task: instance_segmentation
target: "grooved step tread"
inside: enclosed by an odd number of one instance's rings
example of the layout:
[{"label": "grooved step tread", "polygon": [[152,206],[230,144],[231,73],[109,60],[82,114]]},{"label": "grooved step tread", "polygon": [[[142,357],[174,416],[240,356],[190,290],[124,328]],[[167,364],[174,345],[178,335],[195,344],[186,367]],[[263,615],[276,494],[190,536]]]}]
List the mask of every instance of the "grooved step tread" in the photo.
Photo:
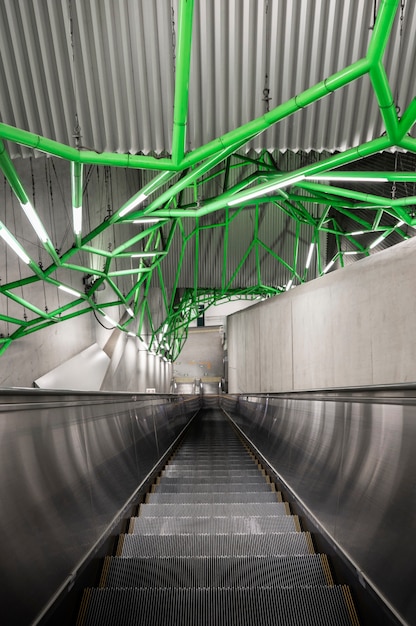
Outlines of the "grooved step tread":
[{"label": "grooved step tread", "polygon": [[244,516],[180,517],[133,517],[130,521],[130,532],[137,534],[164,535],[179,534],[262,534],[282,532],[299,532],[300,528],[298,516],[279,515],[281,516],[266,516],[248,517]]},{"label": "grooved step tread", "polygon": [[212,493],[220,494],[229,493],[266,492],[270,492],[271,488],[271,484],[266,482],[262,476],[262,481],[253,486],[246,483],[237,483],[231,482],[220,484],[201,484],[197,482],[193,484],[186,484],[186,485],[178,483],[174,484],[166,484],[162,483],[154,486],[153,493],[168,494],[178,494],[178,500],[182,501],[182,494],[197,493],[206,495]]},{"label": "grooved step tread", "polygon": [[137,558],[115,557],[107,558],[100,586],[111,587],[141,587],[166,588],[170,587],[187,588],[236,588],[259,587],[291,587],[324,586],[328,584],[327,574],[324,570],[322,555],[251,556],[227,557],[223,556],[207,557],[157,557]]},{"label": "grooved step tread", "polygon": [[299,554],[306,554],[311,552],[311,544],[307,533],[286,532],[277,532],[265,534],[221,534],[217,535],[205,534],[153,535],[125,534],[120,536],[117,556],[135,557],[133,556],[148,557],[214,556],[275,556]]},{"label": "grooved step tread", "polygon": [[77,626],[190,626],[220,626],[226,624],[235,624],[241,626],[349,626],[353,624],[344,594],[344,586],[297,588],[217,589],[139,589],[135,588],[117,589],[109,588],[85,590],[85,599],[82,618],[78,620]]},{"label": "grooved step tread", "polygon": [[264,491],[228,492],[204,492],[182,493],[179,495],[176,493],[166,493],[154,492],[148,495],[146,499],[146,504],[173,504],[171,505],[200,504],[206,505],[211,504],[232,504],[245,503],[249,504],[258,503],[277,503],[277,494],[269,489]]},{"label": "grooved step tread", "polygon": [[158,516],[167,517],[172,516],[176,517],[191,516],[199,517],[210,516],[224,516],[228,515],[235,516],[252,516],[260,513],[263,515],[282,515],[287,514],[287,510],[286,503],[280,503],[276,501],[275,503],[262,503],[260,508],[258,503],[253,504],[249,503],[233,503],[205,504],[201,503],[195,504],[155,504],[148,503],[140,505],[139,516],[149,516],[154,517]]}]

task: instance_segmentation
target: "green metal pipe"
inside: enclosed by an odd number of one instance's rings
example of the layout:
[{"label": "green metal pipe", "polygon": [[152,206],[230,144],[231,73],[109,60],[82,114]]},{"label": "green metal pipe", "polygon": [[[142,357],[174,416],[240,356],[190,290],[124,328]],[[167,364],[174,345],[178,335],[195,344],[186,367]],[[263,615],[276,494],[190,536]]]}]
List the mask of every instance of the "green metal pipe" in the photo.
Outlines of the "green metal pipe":
[{"label": "green metal pipe", "polygon": [[[374,179],[375,184],[380,178],[383,179],[385,178],[389,181],[394,182],[416,182],[416,171],[409,172],[395,171],[351,171],[343,170],[341,171],[332,171],[328,173],[334,181],[339,180],[339,182],[350,182],[354,183],[354,179],[367,178]],[[319,182],[319,178],[317,176],[317,182]]]},{"label": "green metal pipe", "polygon": [[27,131],[19,129],[0,122],[0,137],[26,147],[32,148],[50,155],[65,159],[71,161],[86,164],[103,165],[136,169],[164,170],[179,171],[181,168],[173,164],[171,160],[166,158],[160,158],[126,154],[110,153],[106,152],[100,153],[93,151],[80,151],[75,148],[69,146]]},{"label": "green metal pipe", "polygon": [[278,106],[271,111],[235,129],[195,150],[183,159],[181,168],[189,167],[204,159],[209,157],[237,142],[248,141],[274,124],[293,114],[297,111],[321,99],[325,96],[359,78],[369,71],[370,65],[367,59],[362,59],[334,74],[327,79],[309,88],[297,96]]},{"label": "green metal pipe", "polygon": [[409,132],[416,121],[416,96],[411,102],[405,111],[399,123],[399,128],[398,132],[401,139]]},{"label": "green metal pipe", "polygon": [[396,143],[398,139],[398,121],[395,104],[386,73],[381,61],[371,67],[370,72],[370,79],[372,83],[379,107],[385,126],[387,134],[392,143]]},{"label": "green metal pipe", "polygon": [[301,279],[300,275],[296,272],[295,268],[292,267],[262,241],[259,241],[260,245],[272,256],[288,270],[292,274],[298,279],[301,280]]},{"label": "green metal pipe", "polygon": [[0,356],[2,356],[10,345],[11,345],[12,341],[11,339],[2,338],[1,341],[3,342],[1,346],[0,344]]},{"label": "green metal pipe", "polygon": [[194,6],[194,0],[180,0],[179,7],[178,32],[178,39],[176,59],[175,91],[172,145],[172,159],[174,164],[178,165],[184,157],[188,108],[189,85],[191,57],[193,12]]},{"label": "green metal pipe", "polygon": [[27,325],[27,322],[7,315],[4,315],[0,313],[0,320],[4,322],[10,323],[16,325],[23,326]]},{"label": "green metal pipe", "polygon": [[226,150],[222,150],[220,154],[216,154],[202,163],[187,174],[166,191],[159,196],[148,206],[144,212],[144,214],[152,213],[156,209],[160,207],[171,200],[173,196],[178,194],[192,183],[214,167],[223,160],[224,160],[236,150],[238,150],[244,143],[240,142],[232,145]]},{"label": "green metal pipe", "polygon": [[[143,202],[146,198],[152,194],[169,181],[176,174],[169,171],[165,171],[160,173],[135,194],[106,222],[112,224],[121,220],[120,213],[124,210],[126,210],[128,206],[137,201],[139,207],[139,203]],[[130,221],[131,218],[130,211],[128,211]],[[140,214],[144,213],[140,210]],[[130,210],[133,211],[135,207]]]},{"label": "green metal pipe", "polygon": [[382,0],[379,7],[371,38],[366,56],[371,64],[380,62],[382,60],[394,20],[395,16],[400,0]]},{"label": "green metal pipe", "polygon": [[416,138],[405,136],[400,142],[399,146],[408,151],[416,153]]},{"label": "green metal pipe", "polygon": [[199,231],[198,226],[199,220],[197,217],[195,224],[195,247],[194,270],[194,296],[197,296],[198,290],[199,265]]},{"label": "green metal pipe", "polygon": [[0,138],[0,166],[9,184],[16,196],[20,203],[25,204],[29,202],[29,199],[22,184],[19,176],[17,173],[3,142],[2,142]]},{"label": "green metal pipe", "polygon": [[23,307],[28,309],[40,317],[48,320],[51,316],[49,314],[35,306],[23,298],[20,297],[7,289],[3,289],[2,292],[4,295],[17,303]]},{"label": "green metal pipe", "polygon": [[[304,167],[286,174],[277,176],[274,182],[270,180],[266,183],[250,188],[250,192],[264,192],[264,194],[271,193],[270,189],[274,183],[289,181],[298,176],[308,177],[314,175],[348,164],[354,161],[389,148],[392,146],[390,139],[386,137],[381,137],[356,147],[352,148],[342,153],[334,155],[325,160],[310,164]],[[213,205],[215,206],[222,201],[222,205],[229,200],[226,193],[215,200]],[[242,193],[233,195],[232,200],[237,200],[247,194]],[[243,202],[243,204],[254,204],[253,198]],[[269,201],[270,197],[266,197],[262,201]],[[301,186],[301,182],[296,182],[296,186]],[[255,199],[257,201],[262,200],[261,196]],[[210,202],[209,207],[212,207]]]},{"label": "green metal pipe", "polygon": [[[298,185],[305,190],[317,190],[325,193],[337,195],[372,203],[387,208],[393,208],[403,206],[410,206],[416,204],[416,196],[409,196],[404,198],[394,199],[384,197],[371,194],[367,194],[360,192],[324,185],[317,183],[308,183],[304,181]],[[409,223],[409,216],[407,216],[407,223]]]},{"label": "green metal pipe", "polygon": [[83,164],[76,162],[71,162],[71,180],[72,202],[72,207],[77,208],[82,207],[83,183]]}]

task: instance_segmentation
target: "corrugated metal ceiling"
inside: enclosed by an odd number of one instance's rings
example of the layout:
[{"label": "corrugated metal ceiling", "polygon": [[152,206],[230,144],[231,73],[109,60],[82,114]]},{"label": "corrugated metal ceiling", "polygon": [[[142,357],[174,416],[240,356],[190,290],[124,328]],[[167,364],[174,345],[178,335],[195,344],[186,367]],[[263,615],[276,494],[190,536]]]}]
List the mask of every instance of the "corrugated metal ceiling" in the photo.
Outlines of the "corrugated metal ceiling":
[{"label": "corrugated metal ceiling", "polygon": [[[76,116],[80,125],[81,143],[95,150],[151,154],[171,153],[178,8],[177,0],[82,0],[32,1],[0,0],[0,83],[8,88],[0,90],[0,119],[5,123],[72,145]],[[260,115],[365,55],[377,6],[371,0],[228,0],[204,0],[195,3],[189,99],[187,149],[191,150]],[[292,117],[270,128],[251,143],[251,147],[283,150],[344,149],[381,135],[384,129],[368,78],[364,78],[297,113],[295,124]],[[413,97],[413,82],[402,77],[412,75],[416,59],[416,2],[405,2],[402,14],[397,16],[384,62],[392,88],[403,111]],[[14,155],[22,150],[14,147]]]}]

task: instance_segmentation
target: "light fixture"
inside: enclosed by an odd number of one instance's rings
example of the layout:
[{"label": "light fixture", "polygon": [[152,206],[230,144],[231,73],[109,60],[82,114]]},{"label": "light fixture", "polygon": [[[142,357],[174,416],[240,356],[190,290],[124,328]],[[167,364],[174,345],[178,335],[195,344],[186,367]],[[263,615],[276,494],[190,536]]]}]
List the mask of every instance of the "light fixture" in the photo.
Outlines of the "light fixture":
[{"label": "light fixture", "polygon": [[36,212],[30,203],[31,202],[21,203],[21,206],[39,238],[43,243],[49,242],[50,240],[48,235]]},{"label": "light fixture", "polygon": [[369,249],[373,249],[374,248],[378,245],[383,241],[385,235],[383,234],[374,241],[369,247]]},{"label": "light fixture", "polygon": [[137,197],[133,197],[121,210],[118,217],[122,217],[128,213],[141,203],[147,198],[147,194],[142,193]]},{"label": "light fixture", "polygon": [[334,259],[330,261],[323,271],[323,274],[326,274],[329,270],[334,265],[335,261]]},{"label": "light fixture", "polygon": [[114,320],[108,315],[102,311],[100,309],[100,312],[108,323],[115,327],[118,327],[118,323]]},{"label": "light fixture", "polygon": [[286,291],[289,291],[292,286],[293,282],[293,279],[294,278],[290,279],[286,286]]},{"label": "light fixture", "polygon": [[58,286],[61,290],[66,292],[71,295],[78,297],[78,298],[81,297],[81,293],[71,288],[61,284],[61,285]]},{"label": "light fixture", "polygon": [[357,255],[361,253],[360,251],[345,251],[344,250],[343,255]]},{"label": "light fixture", "polygon": [[129,337],[136,338],[136,335],[132,332],[130,330],[127,334]]},{"label": "light fixture", "polygon": [[156,251],[152,251],[154,252],[147,252],[133,253],[131,256],[131,258],[151,258],[156,256],[160,253]]},{"label": "light fixture", "polygon": [[254,198],[265,195],[269,192],[286,187],[290,186],[306,178],[302,173],[301,175],[296,176],[277,183],[268,187],[249,193],[237,199],[228,202],[228,206],[233,206]]},{"label": "light fixture", "polygon": [[313,242],[310,246],[306,262],[305,269],[309,269],[313,254],[315,245]]},{"label": "light fixture", "polygon": [[308,177],[308,180],[315,181],[332,181],[345,182],[343,181],[352,182],[373,182],[378,183],[385,182],[389,182],[388,178],[381,177],[357,176],[357,177],[349,175],[350,176],[342,176],[342,174],[336,175],[337,174],[331,175],[321,174],[323,175],[315,175]]},{"label": "light fixture", "polygon": [[400,227],[405,224],[404,220],[400,220],[395,226],[396,228]]},{"label": "light fixture", "polygon": [[77,207],[73,206],[73,228],[75,235],[81,235],[82,229],[82,208],[81,206]]},{"label": "light fixture", "polygon": [[354,236],[364,234],[365,231],[361,230],[362,231],[355,231],[351,233],[351,236]]},{"label": "light fixture", "polygon": [[134,220],[133,219],[133,224],[152,224],[157,223],[161,221],[166,221],[166,218],[147,218],[143,217],[145,218],[141,218]]},{"label": "light fixture", "polygon": [[129,315],[130,317],[134,317],[134,313],[132,309],[130,308],[132,307],[126,307],[126,311]]},{"label": "light fixture", "polygon": [[29,264],[30,260],[29,256],[27,255],[22,247],[12,234],[8,231],[4,225],[0,223],[0,235],[3,239],[14,251],[21,259],[24,263]]}]

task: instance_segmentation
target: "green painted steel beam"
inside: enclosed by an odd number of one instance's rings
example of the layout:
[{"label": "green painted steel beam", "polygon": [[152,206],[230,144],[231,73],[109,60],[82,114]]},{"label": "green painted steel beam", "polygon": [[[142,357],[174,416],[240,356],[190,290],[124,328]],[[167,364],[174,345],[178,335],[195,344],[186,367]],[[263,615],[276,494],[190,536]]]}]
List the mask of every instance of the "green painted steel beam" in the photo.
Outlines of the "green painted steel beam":
[{"label": "green painted steel beam", "polygon": [[140,169],[179,171],[181,168],[173,164],[172,159],[155,157],[115,153],[98,152],[86,150],[80,150],[58,142],[0,122],[0,138],[8,140],[20,145],[40,151],[49,155],[58,157],[66,160],[84,164]]},{"label": "green painted steel beam", "polygon": [[190,71],[192,39],[192,26],[193,18],[194,0],[180,0],[179,5],[178,34],[178,39],[176,59],[175,86],[174,109],[172,144],[172,160],[175,165],[179,165],[183,159],[185,151],[186,130],[188,110],[188,102]]}]

